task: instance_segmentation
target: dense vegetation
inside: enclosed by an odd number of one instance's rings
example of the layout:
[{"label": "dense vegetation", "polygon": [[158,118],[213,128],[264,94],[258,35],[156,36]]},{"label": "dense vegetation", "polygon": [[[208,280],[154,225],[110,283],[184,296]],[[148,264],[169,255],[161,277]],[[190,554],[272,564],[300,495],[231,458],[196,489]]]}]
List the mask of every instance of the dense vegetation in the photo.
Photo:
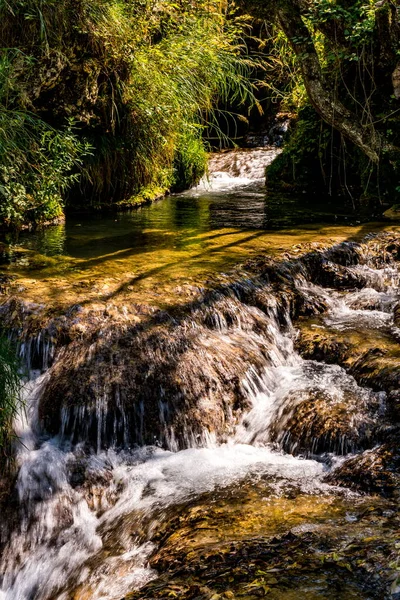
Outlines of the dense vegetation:
[{"label": "dense vegetation", "polygon": [[[281,62],[288,69],[292,64],[289,97],[297,90],[300,107],[298,123],[294,134],[284,153],[269,170],[268,176],[270,183],[304,188],[310,191],[344,194],[356,201],[361,198],[367,198],[394,203],[400,195],[399,179],[400,167],[400,28],[398,3],[387,0],[272,0],[259,1],[246,0],[241,4],[254,15],[272,21]],[[282,45],[282,35],[287,43]]]},{"label": "dense vegetation", "polygon": [[0,218],[2,222],[18,226],[52,220],[62,215],[67,191],[69,205],[91,208],[112,204],[129,205],[161,195],[168,189],[184,189],[199,179],[206,168],[206,155],[202,137],[203,128],[219,127],[214,108],[229,98],[238,105],[252,92],[247,75],[252,64],[241,53],[241,37],[247,22],[221,7],[218,1],[174,2],[170,0],[1,0],[0,126]]},{"label": "dense vegetation", "polygon": [[269,185],[349,196],[354,203],[363,198],[394,203],[399,196],[400,91],[399,9],[392,0],[242,0],[238,3],[198,0],[0,0],[0,224],[17,227],[51,221],[63,216],[65,206],[82,209],[131,206],[161,195],[167,190],[183,190],[199,180],[206,167],[204,132],[210,137],[221,135],[227,107],[245,114],[254,99],[254,76],[263,79],[256,95],[271,112],[280,108],[298,115],[297,125],[284,153],[268,171]]}]

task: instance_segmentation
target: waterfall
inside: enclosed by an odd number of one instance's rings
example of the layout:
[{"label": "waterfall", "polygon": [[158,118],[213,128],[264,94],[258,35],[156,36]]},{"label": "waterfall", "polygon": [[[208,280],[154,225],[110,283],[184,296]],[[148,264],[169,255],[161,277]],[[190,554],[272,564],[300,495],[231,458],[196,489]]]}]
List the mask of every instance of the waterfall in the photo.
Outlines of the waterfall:
[{"label": "waterfall", "polygon": [[[120,600],[127,592],[140,588],[158,575],[148,562],[157,545],[152,534],[169,509],[204,493],[236,485],[247,478],[266,478],[277,496],[290,486],[306,494],[324,493],[337,490],[324,481],[326,474],[335,467],[335,459],[373,448],[383,434],[388,400],[385,390],[372,389],[345,366],[305,357],[298,350],[299,323],[308,323],[311,332],[369,330],[397,340],[400,336],[395,317],[398,296],[399,272],[396,260],[397,245],[383,234],[360,244],[345,243],[326,250],[313,250],[297,258],[292,256],[279,261],[260,256],[231,276],[221,276],[219,284],[204,293],[201,299],[175,312],[160,311],[139,325],[124,315],[124,322],[108,322],[92,313],[89,334],[58,343],[53,322],[35,335],[15,332],[32,377],[26,388],[28,416],[15,426],[21,440],[17,453],[18,473],[14,491],[1,526],[0,600]],[[63,333],[76,322],[76,314],[63,319]]]},{"label": "waterfall", "polygon": [[240,190],[242,194],[247,189],[256,189],[264,186],[265,180],[265,172],[266,168],[279,154],[282,151],[274,145],[255,149],[240,149],[212,154],[209,162],[208,173],[195,188],[185,194],[195,196],[204,193],[204,191],[211,191],[221,193],[231,192],[233,190]]}]

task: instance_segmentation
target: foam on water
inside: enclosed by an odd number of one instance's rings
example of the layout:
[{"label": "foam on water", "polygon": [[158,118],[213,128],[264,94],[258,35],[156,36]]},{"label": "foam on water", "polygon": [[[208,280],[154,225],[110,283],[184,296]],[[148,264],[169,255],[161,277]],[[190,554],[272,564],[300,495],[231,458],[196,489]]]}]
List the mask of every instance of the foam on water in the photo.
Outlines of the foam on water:
[{"label": "foam on water", "polygon": [[[276,490],[284,483],[294,483],[305,492],[315,491],[318,479],[323,471],[322,465],[312,460],[302,460],[264,448],[232,443],[214,448],[190,449],[175,453],[152,447],[142,448],[136,452],[126,453],[107,452],[89,457],[87,468],[93,478],[108,476],[107,487],[103,483],[99,492],[101,496],[96,510],[89,506],[84,490],[74,489],[69,482],[69,470],[81,460],[79,449],[69,453],[59,448],[56,440],[51,440],[29,454],[21,468],[17,485],[21,504],[30,516],[19,531],[13,532],[3,559],[7,564],[3,577],[2,587],[4,600],[17,600],[63,598],[63,590],[71,579],[76,586],[82,581],[92,590],[93,598],[107,600],[117,600],[133,588],[143,585],[156,575],[146,562],[154,547],[150,541],[136,540],[130,527],[125,535],[122,530],[118,538],[118,550],[101,557],[104,547],[116,524],[132,515],[150,515],[172,505],[178,505],[203,493],[230,486],[248,477],[268,476],[272,483],[276,478]],[[106,495],[118,495],[117,500],[109,502]],[[114,580],[119,572],[117,588]],[[96,567],[89,561],[95,558]]]},{"label": "foam on water", "polygon": [[186,195],[195,196],[204,194],[204,192],[210,191],[223,193],[224,192],[229,192],[236,188],[258,188],[263,186],[264,182],[264,178],[254,179],[246,177],[236,177],[224,172],[216,172],[202,178],[198,185],[193,188],[184,194]]},{"label": "foam on water", "polygon": [[[242,384],[250,403],[249,410],[228,442],[218,446],[212,436],[203,439],[204,446],[173,452],[156,447],[102,451],[99,443],[96,453],[87,453],[82,444],[72,446],[67,438],[42,439],[37,416],[39,394],[47,374],[36,379],[27,386],[28,403],[27,418],[20,421],[17,429],[23,441],[18,458],[21,465],[16,486],[19,500],[19,526],[11,529],[1,562],[1,600],[65,600],[69,598],[67,590],[84,584],[94,600],[118,600],[131,590],[142,586],[157,575],[148,565],[148,560],[155,547],[150,538],[141,531],[145,522],[150,533],[167,507],[177,506],[208,492],[236,485],[248,478],[265,477],[276,495],[291,486],[304,493],[323,493],[331,488],[321,482],[327,466],[314,460],[297,458],[271,446],[271,429],[284,432],[291,415],[295,413],[297,404],[309,393],[323,393],[333,405],[355,398],[361,414],[352,416],[355,423],[363,419],[362,408],[377,399],[373,392],[360,387],[341,367],[303,360],[294,350],[290,322],[282,332],[276,304],[271,302],[268,318],[269,351],[264,373],[251,368]],[[312,298],[323,297],[329,308],[324,320],[339,329],[362,319],[368,326],[382,328],[390,322],[396,297],[388,283],[343,295],[300,280],[299,285]],[[244,341],[250,335],[254,344],[265,344],[264,340],[247,328],[245,315],[238,315],[236,326]],[[219,336],[227,341],[232,333],[222,315],[216,311],[211,320]],[[367,310],[350,308],[360,302],[376,305],[379,309]],[[257,315],[258,309],[252,307],[249,314]]]},{"label": "foam on water", "polygon": [[281,150],[273,146],[269,147],[248,150],[244,149],[239,149],[223,153],[219,153],[211,155],[209,163],[209,170],[207,175],[203,177],[199,184],[184,194],[186,195],[198,196],[210,191],[220,193],[228,192],[238,189],[242,189],[247,192],[252,189],[256,190],[264,186],[265,182],[265,169],[277,157]]},{"label": "foam on water", "polygon": [[[92,600],[119,600],[127,593],[157,576],[148,561],[155,548],[151,534],[171,507],[179,506],[207,493],[236,486],[245,480],[263,478],[276,496],[291,489],[308,494],[332,492],[332,488],[321,482],[329,463],[293,456],[282,451],[270,437],[273,429],[284,435],[289,421],[307,394],[319,394],[334,406],[341,403],[354,406],[351,425],[358,426],[364,419],[363,408],[384,402],[384,396],[362,387],[339,366],[303,360],[294,350],[293,339],[295,334],[287,308],[283,319],[272,293],[269,308],[260,309],[247,305],[230,320],[225,315],[237,309],[237,304],[226,301],[222,312],[211,305],[200,308],[201,315],[192,315],[191,328],[200,328],[207,321],[212,335],[201,344],[242,344],[246,351],[261,349],[264,368],[250,367],[241,383],[248,408],[235,430],[219,446],[211,431],[198,443],[185,431],[187,445],[197,446],[174,452],[153,446],[130,449],[124,435],[122,448],[111,440],[109,449],[105,450],[105,421],[108,410],[107,398],[97,400],[94,416],[98,425],[95,449],[89,450],[84,442],[74,443],[66,427],[70,415],[66,409],[62,414],[60,435],[51,439],[41,431],[38,416],[38,405],[47,374],[36,377],[26,386],[27,410],[15,428],[22,441],[17,459],[20,466],[16,486],[18,523],[3,523],[4,550],[0,562],[0,600],[70,600],[72,591],[82,585]],[[327,307],[321,322],[339,330],[358,326],[393,330],[393,310],[398,298],[398,270],[350,267],[365,283],[364,289],[336,292],[298,278],[297,285],[311,305],[321,299]],[[234,164],[227,168],[225,156],[217,156],[210,166],[213,190],[240,188],[261,184],[265,167],[278,151],[262,149],[252,167],[248,167],[248,154],[237,152]],[[82,405],[71,416],[82,433],[90,413]],[[45,369],[53,357],[52,347],[45,346]],[[161,421],[169,407],[159,399]],[[263,325],[262,335],[253,327],[257,317]],[[118,405],[122,414],[121,427],[128,428],[123,407]],[[21,349],[30,358],[34,351],[29,344]],[[343,442],[342,453],[349,451]],[[173,450],[173,440],[167,440]]]}]

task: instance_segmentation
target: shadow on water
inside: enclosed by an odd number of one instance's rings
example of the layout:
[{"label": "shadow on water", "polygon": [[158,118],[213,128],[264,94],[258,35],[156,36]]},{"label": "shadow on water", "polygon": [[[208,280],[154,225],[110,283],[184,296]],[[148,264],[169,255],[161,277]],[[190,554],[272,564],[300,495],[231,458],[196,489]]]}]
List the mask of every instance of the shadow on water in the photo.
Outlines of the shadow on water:
[{"label": "shadow on water", "polygon": [[210,239],[226,235],[223,229],[277,231],[300,226],[321,223],[328,225],[351,225],[360,224],[360,219],[347,205],[338,206],[336,201],[323,201],[305,196],[267,194],[262,187],[249,190],[245,188],[223,193],[205,192],[199,196],[182,195],[170,197],[158,203],[124,214],[69,217],[65,224],[47,228],[33,233],[22,232],[17,239],[7,238],[10,243],[18,243],[21,247],[38,252],[46,256],[64,256],[84,260],[95,259],[125,250],[133,255],[155,250],[174,249],[185,249],[202,240]]},{"label": "shadow on water", "polygon": [[[120,286],[116,290],[109,294],[102,297],[101,300],[110,300],[134,284],[147,278],[160,273],[168,269],[173,266],[180,264],[180,260],[172,263],[168,263],[162,266],[151,269],[131,279]],[[213,249],[208,249],[207,251],[191,256],[191,260],[195,260],[216,253],[221,253],[240,244],[253,241],[265,235],[265,231],[261,231],[250,235],[241,239],[218,247]],[[366,224],[357,231],[357,237],[361,238],[371,232],[371,224]],[[373,229],[377,233],[381,229],[385,229],[386,225],[383,223],[381,227],[377,226]],[[217,234],[221,236],[225,234]]]},{"label": "shadow on water", "polygon": [[[76,297],[76,303],[87,304],[94,300],[106,301],[134,288],[146,303],[148,290],[143,290],[143,285],[156,285],[166,286],[170,297],[171,286],[187,281],[197,283],[212,273],[218,273],[244,261],[251,254],[262,252],[271,253],[305,241],[317,241],[330,235],[352,236],[352,226],[358,239],[370,231],[384,228],[385,224],[362,224],[351,208],[337,205],[337,201],[320,201],[311,197],[268,194],[259,183],[222,192],[208,191],[172,196],[162,201],[135,211],[121,214],[68,217],[65,224],[51,227],[31,233],[22,232],[18,239],[7,238],[9,246],[0,258],[9,273],[17,273],[36,280],[44,289],[36,288],[31,295],[33,301],[51,300],[65,304],[67,285]],[[114,280],[110,286],[107,282],[107,278]],[[160,290],[155,296],[165,293]]]},{"label": "shadow on water", "polygon": [[[267,528],[273,519],[273,513],[267,505],[257,538],[251,528],[252,537],[243,534],[243,540],[236,541],[232,531],[238,535],[230,514],[226,514],[226,540],[210,540],[210,531],[222,531],[221,515],[227,512],[238,494],[236,488],[232,488],[227,506],[221,506],[217,521],[207,518],[205,527],[203,522],[190,524],[187,546],[190,550],[190,559],[180,560],[178,578],[175,572],[164,569],[160,560],[159,572],[167,571],[161,577],[132,596],[133,600],[167,598],[170,583],[173,590],[186,589],[188,582],[194,582],[193,587],[206,584],[211,591],[207,596],[195,596],[201,598],[213,598],[212,593],[220,591],[221,583],[229,576],[229,586],[248,591],[248,595],[240,592],[240,597],[249,600],[256,600],[251,592],[253,588],[268,589],[268,595],[277,600],[303,598],[309,600],[335,599],[374,600],[383,597],[379,595],[381,588],[375,593],[371,593],[372,583],[365,592],[361,578],[363,571],[353,573],[350,567],[343,576],[343,569],[330,559],[336,546],[347,547],[355,535],[344,517],[337,521],[328,520],[324,507],[321,513],[323,517],[314,519],[308,510],[300,519],[300,524],[319,525],[326,520],[332,529],[337,529],[334,534],[320,530],[318,534],[289,534],[281,538],[268,536]],[[159,312],[138,323],[132,323],[114,332],[114,349],[120,344],[125,353],[130,348],[129,343],[138,334],[157,332],[159,326],[175,328],[182,324],[190,313],[202,306],[212,306],[217,303],[222,295],[228,297],[233,293],[241,295],[239,286],[243,286],[244,302],[248,275],[229,283],[222,283],[204,295],[202,299],[188,302],[183,306],[177,304],[170,307],[168,316]],[[80,362],[76,364],[76,373],[70,373],[71,381],[84,369],[88,369],[88,374],[93,372],[91,367],[98,363],[99,355],[103,350],[99,348],[88,354],[84,363]],[[240,502],[238,518],[243,527],[244,513],[250,520],[265,501],[265,489],[261,500],[247,506]],[[187,344],[177,344],[170,368],[174,373],[187,348]],[[215,493],[205,507],[199,502],[202,518],[211,505],[216,506]],[[196,533],[202,545],[197,554],[193,542]],[[204,568],[204,556],[207,552],[212,557]],[[324,555],[328,556],[328,567],[320,558]],[[270,577],[272,588],[268,587],[264,577]],[[310,505],[315,506],[318,500],[311,496]],[[260,231],[249,236],[254,238],[265,233]],[[369,523],[361,523],[360,528],[368,529]],[[293,505],[298,506],[298,496],[294,500]],[[183,541],[188,528],[183,528]],[[250,508],[254,512],[249,514],[245,510]],[[273,576],[266,571],[273,568]],[[189,599],[195,595],[181,595]],[[365,233],[371,230],[366,224]],[[177,509],[174,505],[174,518]],[[90,597],[81,595],[76,598]],[[122,291],[118,290],[112,296]]]},{"label": "shadow on water", "polygon": [[[69,219],[65,226],[38,232],[32,236],[22,235],[19,240],[20,247],[50,257],[64,256],[70,259],[76,259],[81,279],[84,271],[99,267],[97,273],[101,274],[108,264],[112,270],[119,261],[123,261],[124,275],[113,290],[99,293],[98,300],[105,301],[116,298],[130,287],[161,273],[160,281],[164,280],[167,270],[177,268],[182,276],[189,272],[192,261],[211,263],[215,255],[219,259],[212,264],[212,271],[219,272],[230,251],[244,244],[254,244],[257,250],[268,251],[268,246],[258,247],[256,242],[274,236],[278,232],[290,237],[292,243],[298,243],[297,227],[308,224],[314,240],[318,240],[318,223],[323,223],[321,229],[327,225],[342,225],[357,224],[356,232],[358,239],[371,232],[371,224],[359,225],[354,217],[332,213],[314,212],[311,222],[306,201],[290,208],[293,202],[291,198],[276,200],[275,206],[262,192],[248,191],[220,195],[206,194],[198,198],[186,196],[172,197],[158,204],[144,208],[134,213],[113,217]],[[202,306],[212,307],[223,296],[239,295],[242,287],[244,302],[249,273],[237,273],[234,281],[227,282],[224,278],[202,297],[179,303],[177,298],[168,306],[168,316],[160,310],[138,322],[132,321],[114,332],[113,339],[125,352],[137,333],[156,332],[160,325],[173,329],[182,324],[191,312]],[[268,590],[274,598],[343,598],[365,599],[370,597],[359,591],[357,582],[353,583],[348,574],[344,590],[339,571],[329,572],[326,578],[317,555],[318,563],[313,574],[301,573],[295,583],[284,581],[284,591]],[[248,546],[244,546],[243,555],[233,553],[221,562],[221,576],[226,578],[226,569],[236,573],[240,564],[248,566]],[[84,369],[91,373],[91,364],[97,364],[101,347],[86,355],[85,361],[75,365],[76,375]],[[174,371],[187,348],[187,344],[177,344],[171,367]],[[307,538],[299,550],[299,556],[308,556],[309,548],[316,545],[317,540]],[[64,292],[61,286],[53,284],[58,276],[56,270],[51,276],[54,295],[61,298]],[[253,557],[276,551],[262,546],[254,549]],[[385,224],[373,226],[375,232],[385,228]],[[289,548],[289,564],[292,564],[292,547]],[[94,298],[89,298],[79,304],[90,303]],[[102,336],[107,326],[105,322],[102,326]],[[215,577],[214,565],[210,580]],[[314,573],[321,579],[315,582]],[[154,600],[154,595],[144,596]],[[240,257],[246,259],[245,251]]]}]

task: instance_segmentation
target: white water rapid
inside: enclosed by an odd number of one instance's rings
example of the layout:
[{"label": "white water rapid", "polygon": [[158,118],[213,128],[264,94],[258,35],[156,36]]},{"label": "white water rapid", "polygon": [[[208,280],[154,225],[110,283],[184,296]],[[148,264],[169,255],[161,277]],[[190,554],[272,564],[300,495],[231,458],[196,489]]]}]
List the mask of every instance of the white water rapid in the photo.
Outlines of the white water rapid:
[{"label": "white water rapid", "polygon": [[209,191],[220,193],[242,190],[246,190],[246,188],[258,188],[263,186],[265,182],[265,169],[279,154],[282,151],[278,148],[271,146],[262,148],[250,149],[239,149],[232,151],[227,151],[211,155],[207,175],[203,177],[199,184],[194,188],[185,193],[186,195],[197,196]]},{"label": "white water rapid", "polygon": [[[88,448],[83,441],[73,444],[67,435],[48,436],[41,428],[38,413],[41,394],[49,374],[33,374],[27,389],[27,421],[21,420],[16,427],[21,440],[17,457],[19,468],[12,505],[12,515],[2,525],[3,550],[0,562],[0,600],[121,600],[125,594],[144,585],[158,575],[147,562],[156,547],[151,535],[169,507],[177,506],[206,492],[233,486],[250,477],[267,479],[277,496],[291,486],[306,494],[322,494],[333,491],[322,479],[332,464],[312,455],[317,449],[317,440],[306,458],[289,439],[286,428],[296,414],[297,406],[311,394],[324,397],[329,406],[350,405],[351,427],[356,431],[369,424],[364,408],[371,406],[377,419],[384,408],[386,394],[361,387],[341,366],[302,359],[293,347],[297,334],[286,309],[286,322],[282,324],[272,292],[269,314],[256,307],[244,306],[235,323],[229,323],[216,311],[213,315],[213,339],[227,345],[242,344],[250,349],[259,348],[265,357],[264,369],[249,368],[241,384],[246,396],[248,408],[224,443],[217,443],[212,433],[199,445],[174,452],[162,448],[157,444],[142,447],[116,446],[103,449],[101,437],[97,448]],[[362,276],[367,283],[361,289],[344,292],[322,287],[298,277],[296,285],[312,304],[317,297],[328,305],[322,320],[316,327],[334,327],[345,330],[354,326],[382,330],[395,337],[399,333],[393,321],[393,311],[398,298],[398,270],[392,267],[375,268],[354,266],[354,276]],[[268,320],[268,340],[246,327],[246,319]],[[334,442],[330,451],[345,454],[353,450],[351,441],[344,437]],[[241,165],[239,152],[234,185],[239,187],[251,179]],[[225,158],[223,154],[216,162],[213,183],[223,179],[217,175]],[[260,150],[262,166],[269,151]],[[99,419],[97,426],[101,434],[102,426]],[[261,167],[255,179],[263,175]],[[203,403],[213,402],[210,396]],[[282,450],[289,447],[293,454]]]}]

